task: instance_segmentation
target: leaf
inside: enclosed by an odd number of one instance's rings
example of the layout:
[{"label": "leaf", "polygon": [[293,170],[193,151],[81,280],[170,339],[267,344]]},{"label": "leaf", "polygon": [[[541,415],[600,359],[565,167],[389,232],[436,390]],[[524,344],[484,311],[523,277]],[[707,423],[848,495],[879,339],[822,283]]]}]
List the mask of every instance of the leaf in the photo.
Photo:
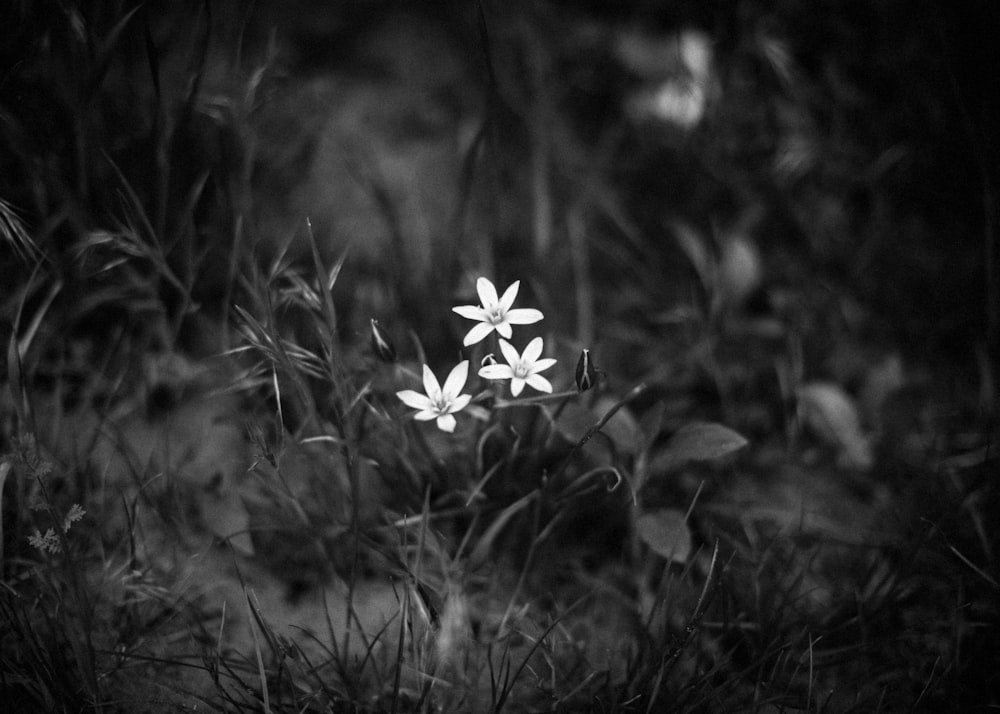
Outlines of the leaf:
[{"label": "leaf", "polygon": [[652,471],[664,471],[686,462],[712,461],[732,453],[746,446],[748,442],[742,435],[720,424],[708,422],[687,424],[673,434],[660,454],[655,458],[651,468]]},{"label": "leaf", "polygon": [[760,252],[755,243],[747,235],[735,234],[727,237],[721,249],[716,288],[718,296],[722,304],[731,308],[736,308],[744,304],[748,298],[760,285],[762,278],[762,272]]},{"label": "leaf", "polygon": [[661,430],[665,406],[662,400],[658,400],[642,417],[639,424],[638,438],[636,446],[636,453],[648,452],[652,447]]},{"label": "leaf", "polygon": [[862,431],[857,408],[854,402],[841,387],[833,383],[821,382],[812,382],[801,387],[798,391],[798,415],[801,423],[820,439],[833,446],[838,447],[842,464],[850,468],[868,469],[872,466],[873,456],[870,442]]},{"label": "leaf", "polygon": [[859,394],[859,405],[862,412],[873,424],[880,424],[883,414],[883,409],[891,395],[898,394],[908,381],[902,359],[898,353],[891,353],[885,357],[878,363],[871,366],[866,370],[864,381]]},{"label": "leaf", "polygon": [[709,251],[706,238],[688,225],[681,223],[673,225],[675,239],[691,263],[706,290],[710,288],[714,280],[714,273],[716,268],[714,258]]},{"label": "leaf", "polygon": [[635,524],[637,536],[655,552],[667,559],[683,565],[690,555],[692,548],[691,535],[686,523],[684,512],[677,509],[664,509],[642,514],[637,519]]},{"label": "leaf", "polygon": [[[560,434],[570,443],[579,442],[590,429],[600,422],[605,415],[618,404],[611,397],[602,397],[590,408],[577,403],[567,404],[563,409],[555,425]],[[639,424],[627,407],[621,407],[614,414],[599,430],[613,442],[618,450],[633,454],[637,446],[642,444],[642,432]]]}]

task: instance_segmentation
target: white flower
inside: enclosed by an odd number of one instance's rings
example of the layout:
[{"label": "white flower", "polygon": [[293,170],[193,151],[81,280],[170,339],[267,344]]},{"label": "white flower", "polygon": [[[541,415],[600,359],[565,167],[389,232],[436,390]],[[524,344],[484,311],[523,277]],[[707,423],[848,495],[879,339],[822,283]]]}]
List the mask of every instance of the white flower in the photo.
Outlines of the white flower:
[{"label": "white flower", "polygon": [[557,360],[550,358],[538,359],[543,349],[543,341],[540,336],[531,340],[520,355],[514,347],[503,338],[499,342],[501,350],[508,364],[495,364],[482,367],[478,372],[479,376],[488,379],[511,379],[511,394],[516,397],[520,394],[526,384],[541,392],[552,393],[552,384],[538,373],[554,365]]},{"label": "white flower", "polygon": [[543,315],[539,310],[527,308],[511,309],[519,287],[519,280],[512,283],[499,298],[494,284],[483,276],[477,279],[477,290],[482,306],[454,306],[453,311],[465,318],[480,321],[465,336],[463,343],[466,347],[479,342],[495,330],[503,337],[509,339],[512,335],[511,325],[523,325],[532,324],[543,319]]},{"label": "white flower", "polygon": [[423,366],[423,382],[426,395],[413,390],[398,391],[396,396],[408,406],[419,411],[414,416],[415,420],[425,421],[436,419],[438,428],[447,432],[453,432],[456,426],[456,420],[453,415],[466,407],[471,399],[471,395],[459,393],[465,385],[468,375],[469,361],[465,360],[452,369],[442,388],[427,364]]}]

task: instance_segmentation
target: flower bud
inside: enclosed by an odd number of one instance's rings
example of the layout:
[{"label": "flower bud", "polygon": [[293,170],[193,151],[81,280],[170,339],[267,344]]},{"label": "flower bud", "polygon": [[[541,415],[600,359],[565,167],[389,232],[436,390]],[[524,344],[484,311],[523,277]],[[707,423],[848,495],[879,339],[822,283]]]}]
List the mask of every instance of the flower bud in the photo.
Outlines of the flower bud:
[{"label": "flower bud", "polygon": [[583,349],[577,364],[575,372],[575,382],[579,392],[584,392],[591,388],[597,383],[598,371],[594,366],[590,356],[590,350]]},{"label": "flower bud", "polygon": [[391,342],[386,334],[379,325],[377,320],[373,318],[370,320],[371,326],[371,347],[377,358],[384,362],[394,362],[397,358],[397,354]]}]

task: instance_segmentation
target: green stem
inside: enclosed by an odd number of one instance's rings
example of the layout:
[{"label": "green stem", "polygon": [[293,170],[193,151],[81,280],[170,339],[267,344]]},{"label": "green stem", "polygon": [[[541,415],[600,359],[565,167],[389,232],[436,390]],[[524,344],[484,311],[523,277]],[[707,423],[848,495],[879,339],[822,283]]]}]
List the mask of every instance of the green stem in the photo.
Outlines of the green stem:
[{"label": "green stem", "polygon": [[4,566],[3,529],[3,491],[6,479],[11,467],[9,462],[5,461],[0,464],[0,581],[4,581]]},{"label": "green stem", "polygon": [[[570,390],[561,392],[514,400],[502,400],[498,399],[494,405],[494,409],[505,409],[537,404],[542,404],[555,402],[561,400],[566,401],[570,398],[577,395],[577,391]],[[560,405],[560,411],[564,406]]]},{"label": "green stem", "polygon": [[639,396],[646,388],[646,383],[641,383],[635,387],[622,399],[609,409],[599,421],[588,429],[583,436],[572,448],[557,470],[549,480],[549,484],[555,484],[565,472],[575,455],[593,436],[597,434],[618,411],[630,401]]}]

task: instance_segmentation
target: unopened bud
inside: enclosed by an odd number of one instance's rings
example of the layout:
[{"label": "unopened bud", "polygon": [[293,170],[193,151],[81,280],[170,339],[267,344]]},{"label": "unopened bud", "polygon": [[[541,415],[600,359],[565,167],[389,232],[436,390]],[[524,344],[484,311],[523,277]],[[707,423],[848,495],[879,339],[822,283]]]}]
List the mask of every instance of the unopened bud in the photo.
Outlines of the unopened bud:
[{"label": "unopened bud", "polygon": [[598,371],[594,366],[590,356],[590,350],[583,349],[577,364],[575,372],[575,382],[579,392],[584,392],[595,386],[598,376]]},{"label": "unopened bud", "polygon": [[371,347],[377,358],[385,362],[394,362],[397,358],[397,354],[391,342],[388,337],[379,325],[377,320],[373,318],[370,320],[371,326]]}]

